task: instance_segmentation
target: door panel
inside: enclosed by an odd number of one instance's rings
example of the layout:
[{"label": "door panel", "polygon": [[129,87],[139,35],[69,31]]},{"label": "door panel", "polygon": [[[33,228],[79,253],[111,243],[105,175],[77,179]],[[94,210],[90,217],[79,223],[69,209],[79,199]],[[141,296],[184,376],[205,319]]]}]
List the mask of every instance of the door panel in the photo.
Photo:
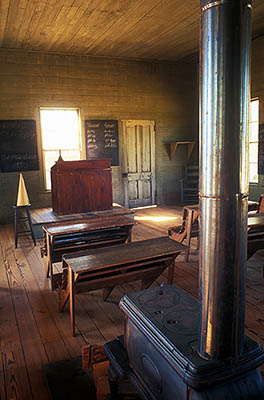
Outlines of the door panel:
[{"label": "door panel", "polygon": [[124,160],[124,172],[125,204],[128,208],[155,204],[155,140],[154,121],[133,121],[123,121]]}]

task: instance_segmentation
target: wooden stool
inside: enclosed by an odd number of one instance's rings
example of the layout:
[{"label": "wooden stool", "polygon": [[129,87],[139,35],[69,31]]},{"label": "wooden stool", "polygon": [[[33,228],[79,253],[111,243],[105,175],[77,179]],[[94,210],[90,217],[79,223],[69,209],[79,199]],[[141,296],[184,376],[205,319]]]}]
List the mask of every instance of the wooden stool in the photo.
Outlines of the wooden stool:
[{"label": "wooden stool", "polygon": [[[31,218],[29,211],[29,207],[32,205],[30,204],[23,206],[13,206],[14,210],[14,221],[15,241],[15,246],[17,249],[18,235],[22,233],[22,235],[31,235],[34,244],[36,247],[36,241],[35,236],[33,230]],[[30,230],[29,231],[25,230],[20,232],[18,230],[18,223],[24,221],[28,221]],[[27,215],[19,216],[19,210],[25,210]]]}]

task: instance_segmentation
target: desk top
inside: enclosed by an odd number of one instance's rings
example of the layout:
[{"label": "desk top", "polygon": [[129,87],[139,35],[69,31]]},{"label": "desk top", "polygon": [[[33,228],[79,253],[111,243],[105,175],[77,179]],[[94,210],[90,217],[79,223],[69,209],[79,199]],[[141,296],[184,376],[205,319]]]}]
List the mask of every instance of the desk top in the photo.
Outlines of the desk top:
[{"label": "desk top", "polygon": [[117,216],[115,217],[106,217],[82,219],[73,221],[63,222],[59,222],[52,224],[45,225],[42,227],[43,231],[51,236],[55,236],[59,235],[76,233],[81,232],[111,228],[123,226],[133,226],[135,222],[131,218],[124,216]]},{"label": "desk top", "polygon": [[90,271],[93,269],[98,269],[127,264],[133,262],[140,261],[173,255],[188,249],[188,247],[167,237],[158,237],[160,238],[151,239],[124,244],[109,247],[102,249],[98,249],[90,251],[82,251],[64,255],[63,259],[72,270],[77,273],[81,272]]}]

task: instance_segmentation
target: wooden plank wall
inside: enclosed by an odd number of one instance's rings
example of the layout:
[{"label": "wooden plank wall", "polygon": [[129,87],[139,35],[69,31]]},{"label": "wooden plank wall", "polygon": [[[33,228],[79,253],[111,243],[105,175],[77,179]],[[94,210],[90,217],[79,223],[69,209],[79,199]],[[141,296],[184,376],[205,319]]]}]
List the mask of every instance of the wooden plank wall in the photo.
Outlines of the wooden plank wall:
[{"label": "wooden plank wall", "polygon": [[[77,56],[6,50],[0,49],[0,89],[2,101],[0,103],[0,119],[37,119],[38,140],[40,144],[39,107],[80,107],[83,132],[85,119],[107,118],[120,120],[125,119],[147,119],[156,121],[157,201],[161,204],[175,203],[178,195],[178,185],[177,180],[182,174],[182,166],[186,158],[186,154],[183,149],[175,154],[173,161],[169,159],[164,143],[169,140],[198,139],[197,70],[196,65],[145,62]],[[10,219],[12,215],[11,207],[15,200],[17,187],[18,173],[1,173],[0,178],[1,199],[0,216],[0,223]],[[50,206],[50,195],[44,192],[41,172],[25,172],[24,176],[33,208]],[[114,201],[122,204],[124,198],[121,175],[122,167],[113,167]],[[122,142],[120,142],[120,154],[122,157]]]}]

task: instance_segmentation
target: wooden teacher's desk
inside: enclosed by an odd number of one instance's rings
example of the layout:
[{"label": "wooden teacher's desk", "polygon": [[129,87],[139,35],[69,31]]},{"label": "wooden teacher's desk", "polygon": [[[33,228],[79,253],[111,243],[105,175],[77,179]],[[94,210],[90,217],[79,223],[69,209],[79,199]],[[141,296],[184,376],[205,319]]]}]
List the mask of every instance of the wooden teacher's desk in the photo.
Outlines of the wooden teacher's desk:
[{"label": "wooden teacher's desk", "polygon": [[103,300],[106,300],[116,285],[122,284],[137,280],[142,280],[142,289],[150,286],[161,273],[168,267],[168,283],[173,284],[174,265],[176,257],[183,251],[187,250],[187,247],[166,237],[162,237],[153,239],[146,240],[95,250],[92,252],[80,252],[63,256],[63,265],[65,281],[63,286],[59,291],[59,308],[62,312],[69,297],[70,299],[70,308],[71,326],[73,337],[75,334],[75,321],[74,302],[75,294],[100,289],[104,289],[103,296]]},{"label": "wooden teacher's desk", "polygon": [[44,259],[44,263],[47,277],[51,274],[51,281],[52,289],[56,287],[55,276],[53,273],[53,263],[62,261],[62,254],[91,249],[129,242],[131,241],[131,231],[134,224],[134,221],[128,217],[122,216],[117,217],[107,217],[83,219],[75,221],[56,223],[43,226],[44,240],[44,245],[41,250],[41,254]]},{"label": "wooden teacher's desk", "polygon": [[57,215],[66,215],[80,213],[85,213],[91,211],[96,211],[109,210],[112,205],[112,184],[111,159],[94,159],[92,160],[84,160],[68,161],[58,160],[51,169],[52,202],[53,210]]}]

